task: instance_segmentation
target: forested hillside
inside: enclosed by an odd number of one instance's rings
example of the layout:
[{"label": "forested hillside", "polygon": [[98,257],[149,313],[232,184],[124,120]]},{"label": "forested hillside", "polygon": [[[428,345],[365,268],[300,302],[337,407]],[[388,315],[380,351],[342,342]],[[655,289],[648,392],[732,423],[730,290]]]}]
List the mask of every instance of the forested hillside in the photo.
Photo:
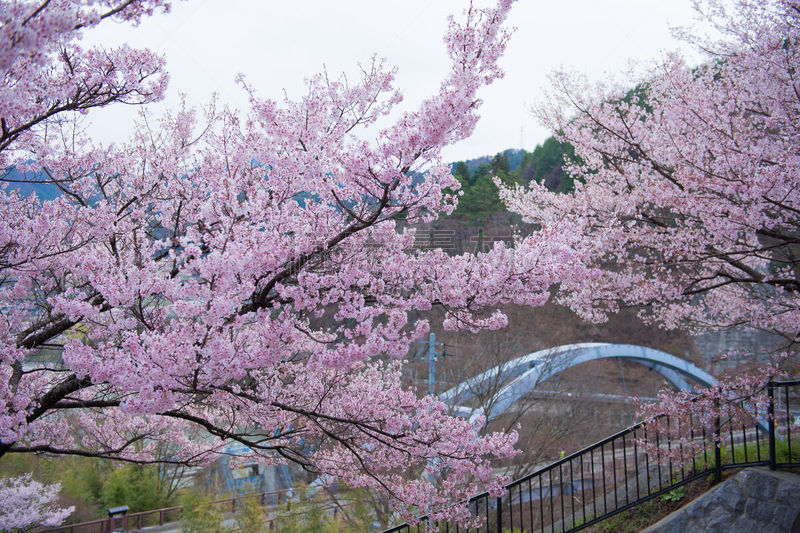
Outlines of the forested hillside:
[{"label": "forested hillside", "polygon": [[496,177],[506,184],[527,184],[533,181],[544,184],[551,191],[568,192],[574,189],[573,179],[563,170],[564,159],[574,157],[574,150],[571,145],[559,142],[553,136],[530,152],[525,150],[511,149],[498,153],[494,157],[486,156],[475,159],[453,163],[452,172],[461,184],[463,194],[459,201],[459,206],[450,218],[455,218],[466,224],[477,226],[485,226],[491,222],[494,217],[507,213],[499,198],[498,190],[492,180]]}]

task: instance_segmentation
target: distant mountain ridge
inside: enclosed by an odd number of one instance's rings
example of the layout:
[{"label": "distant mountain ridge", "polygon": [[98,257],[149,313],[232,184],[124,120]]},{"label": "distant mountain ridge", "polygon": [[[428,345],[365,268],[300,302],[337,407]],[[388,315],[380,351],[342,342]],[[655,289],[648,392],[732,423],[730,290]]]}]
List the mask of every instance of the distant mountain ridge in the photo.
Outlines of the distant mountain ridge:
[{"label": "distant mountain ridge", "polygon": [[[562,170],[564,156],[573,157],[572,147],[559,142],[551,136],[542,144],[536,146],[532,152],[515,148],[507,149],[495,155],[486,155],[463,161],[470,174],[478,174],[492,165],[493,160],[499,156],[506,160],[508,172],[517,177],[523,183],[540,182],[553,191],[566,191],[571,189],[572,183]],[[64,194],[59,187],[51,183],[43,171],[23,173],[11,166],[3,172],[0,181],[9,189],[18,191],[23,197],[35,193],[40,200],[49,201]],[[452,173],[461,162],[451,162],[450,167]],[[420,181],[424,180],[423,174],[414,178]]]},{"label": "distant mountain ridge", "polygon": [[564,160],[575,160],[574,148],[570,144],[560,142],[554,137],[550,137],[530,151],[522,149],[508,149],[493,155],[488,155],[450,164],[451,172],[457,175],[456,168],[461,165],[467,166],[460,171],[468,170],[471,175],[484,173],[489,168],[497,165],[497,158],[505,159],[505,170],[524,184],[534,182],[541,183],[551,191],[568,192],[574,188],[573,180],[564,170]]},{"label": "distant mountain ridge", "polygon": [[[498,153],[506,158],[506,160],[511,171],[516,171],[520,166],[526,153],[526,151],[522,149],[511,149],[510,148]],[[480,157],[464,161],[468,169],[473,173],[482,165],[490,165],[495,155],[486,155]],[[458,162],[450,162],[451,170],[453,170]]]}]

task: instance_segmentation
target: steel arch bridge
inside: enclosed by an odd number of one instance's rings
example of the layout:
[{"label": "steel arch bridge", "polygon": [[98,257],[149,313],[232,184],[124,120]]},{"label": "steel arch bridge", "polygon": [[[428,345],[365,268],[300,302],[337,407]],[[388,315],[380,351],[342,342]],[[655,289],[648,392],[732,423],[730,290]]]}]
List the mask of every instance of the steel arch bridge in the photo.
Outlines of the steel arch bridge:
[{"label": "steel arch bridge", "polygon": [[[520,398],[535,388],[537,384],[573,366],[590,361],[613,358],[636,362],[658,372],[677,390],[692,390],[691,381],[705,387],[713,386],[717,381],[713,376],[692,363],[662,351],[638,345],[599,343],[581,343],[560,346],[531,353],[494,367],[440,394],[438,398],[454,407],[454,413],[474,419],[482,414],[488,421],[499,416]],[[503,383],[490,400],[488,410],[466,407],[462,404],[476,394],[485,393],[491,385]]]}]

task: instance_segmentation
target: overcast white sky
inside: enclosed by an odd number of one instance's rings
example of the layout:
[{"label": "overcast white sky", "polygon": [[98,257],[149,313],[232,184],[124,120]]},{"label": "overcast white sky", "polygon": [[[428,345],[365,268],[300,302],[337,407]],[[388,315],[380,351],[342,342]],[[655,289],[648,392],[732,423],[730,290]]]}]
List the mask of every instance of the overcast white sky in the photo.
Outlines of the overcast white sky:
[{"label": "overcast white sky", "polygon": [[[405,108],[416,107],[420,100],[434,92],[448,67],[442,39],[448,13],[461,11],[468,0],[295,0],[291,1],[245,0],[191,0],[174,4],[172,13],[145,19],[138,28],[108,23],[87,35],[87,40],[109,46],[125,42],[166,54],[171,78],[166,105],[174,106],[180,92],[188,94],[192,102],[202,103],[215,91],[223,102],[243,106],[247,98],[234,82],[235,74],[242,72],[261,95],[280,99],[285,89],[290,96],[302,95],[303,79],[327,66],[328,73],[353,72],[358,61],[367,62],[374,52],[399,68],[398,85],[403,91]],[[659,58],[664,52],[678,47],[668,28],[692,22],[691,0],[520,0],[513,9],[510,22],[518,28],[502,62],[507,77],[482,92],[481,120],[473,136],[444,152],[449,161],[493,154],[508,147],[532,149],[550,134],[539,125],[527,109],[540,98],[549,72],[562,66],[586,73],[592,80],[623,71],[631,59],[646,61]],[[130,109],[115,108],[92,115],[94,133],[108,140],[123,140],[127,135],[133,115]]]}]

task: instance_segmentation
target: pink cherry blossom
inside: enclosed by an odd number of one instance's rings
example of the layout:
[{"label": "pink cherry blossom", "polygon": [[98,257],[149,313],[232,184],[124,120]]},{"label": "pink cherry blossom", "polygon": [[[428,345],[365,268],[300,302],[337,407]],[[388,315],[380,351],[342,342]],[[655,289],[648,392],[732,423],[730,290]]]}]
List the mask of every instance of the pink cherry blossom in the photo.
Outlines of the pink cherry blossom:
[{"label": "pink cherry blossom", "polygon": [[[314,473],[383,492],[407,518],[423,512],[434,518],[469,519],[461,500],[484,488],[500,491],[503,479],[492,474],[491,458],[514,456],[515,433],[480,436],[470,421],[449,416],[443,403],[402,387],[400,358],[429,330],[426,320],[411,321],[412,314],[439,306],[447,313],[447,327],[471,329],[504,327],[506,317],[492,309],[500,303],[539,305],[548,300],[553,282],[585,278],[585,257],[576,254],[573,234],[548,228],[514,249],[500,246],[487,253],[452,257],[440,251],[415,249],[413,225],[454,209],[458,186],[441,157],[442,148],[471,134],[478,117],[478,90],[503,75],[497,63],[510,35],[503,24],[513,2],[501,0],[490,8],[471,7],[451,23],[444,40],[452,61],[437,93],[380,130],[372,127],[401,101],[392,71],[378,59],[363,67],[361,80],[312,76],[302,99],[270,100],[240,79],[250,98],[250,110],[238,113],[215,101],[204,108],[181,107],[156,118],[144,109],[129,143],[107,147],[83,136],[62,118],[113,102],[146,103],[162,97],[166,76],[162,60],[146,50],[84,51],[74,43],[76,33],[101,21],[115,3],[64,1],[41,7],[13,1],[0,65],[8,71],[0,95],[0,115],[5,121],[0,157],[24,171],[45,173],[64,193],[53,201],[21,196],[10,187],[0,191],[0,398],[0,457],[9,452],[79,453],[139,462],[153,461],[152,449],[160,440],[181,444],[171,462],[191,465],[211,460],[232,439],[248,446],[250,455],[266,462],[293,462]],[[134,21],[164,5],[161,1],[120,2],[117,17]],[[28,366],[25,359],[46,346],[61,349],[61,362],[52,368]]]},{"label": "pink cherry blossom", "polygon": [[59,526],[73,511],[74,507],[64,508],[58,507],[56,502],[60,484],[46,486],[32,479],[31,474],[26,474],[20,477],[0,480],[0,531],[27,530],[34,526]]},{"label": "pink cherry blossom", "polygon": [[[622,306],[639,308],[643,317],[669,328],[695,332],[739,326],[763,329],[784,337],[791,348],[800,340],[800,276],[797,247],[800,230],[800,90],[796,74],[800,61],[800,5],[790,0],[724,2],[720,0],[697,1],[697,10],[717,33],[711,38],[692,28],[678,32],[706,55],[699,67],[674,54],[634,78],[598,84],[561,72],[552,75],[553,91],[536,113],[559,137],[575,146],[576,160],[568,163],[565,170],[576,180],[575,194],[555,194],[534,183],[530,188],[502,189],[508,206],[545,230],[563,228],[574,236],[572,260],[582,261],[592,282],[585,277],[563,280],[558,298],[588,320],[599,321]],[[725,383],[699,403],[684,396],[665,397],[658,408],[672,413],[689,412],[688,405],[707,406],[710,400],[751,396],[772,370],[768,368],[748,379]],[[797,358],[793,350],[788,351],[788,360]]]}]

